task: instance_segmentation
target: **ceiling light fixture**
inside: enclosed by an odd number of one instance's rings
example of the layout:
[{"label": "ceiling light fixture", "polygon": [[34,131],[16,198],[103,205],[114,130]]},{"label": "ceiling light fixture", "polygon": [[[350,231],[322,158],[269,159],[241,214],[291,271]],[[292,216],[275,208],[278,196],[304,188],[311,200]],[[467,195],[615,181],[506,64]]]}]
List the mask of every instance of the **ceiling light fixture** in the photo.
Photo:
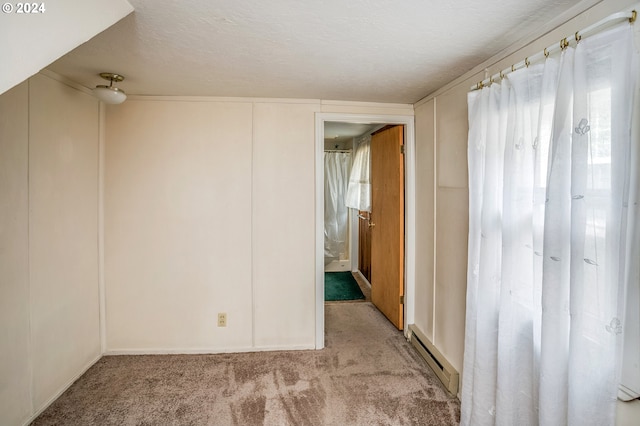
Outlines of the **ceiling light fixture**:
[{"label": "ceiling light fixture", "polygon": [[125,79],[122,75],[111,73],[101,73],[99,74],[103,79],[111,81],[110,82],[109,86],[103,85],[98,85],[93,90],[93,94],[102,101],[108,104],[119,104],[125,101],[127,96],[124,91],[112,85],[115,82],[120,82]]}]

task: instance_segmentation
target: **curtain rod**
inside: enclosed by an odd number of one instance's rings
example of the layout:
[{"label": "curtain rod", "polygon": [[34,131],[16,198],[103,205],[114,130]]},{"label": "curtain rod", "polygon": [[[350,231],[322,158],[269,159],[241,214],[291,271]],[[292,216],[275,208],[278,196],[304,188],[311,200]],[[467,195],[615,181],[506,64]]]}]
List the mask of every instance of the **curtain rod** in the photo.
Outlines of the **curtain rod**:
[{"label": "curtain rod", "polygon": [[335,149],[331,150],[324,150],[324,152],[328,152],[345,153],[351,153],[351,150],[338,150]]},{"label": "curtain rod", "polygon": [[528,67],[532,63],[547,57],[551,54],[559,50],[563,50],[567,48],[571,42],[579,42],[584,37],[592,35],[600,30],[605,26],[616,21],[628,20],[631,24],[635,22],[637,15],[637,11],[633,10],[628,12],[621,12],[611,15],[580,31],[576,31],[574,35],[564,38],[559,42],[547,47],[542,51],[515,64],[471,86],[470,91],[478,90],[490,85],[498,79],[502,79],[508,74],[524,67]]}]

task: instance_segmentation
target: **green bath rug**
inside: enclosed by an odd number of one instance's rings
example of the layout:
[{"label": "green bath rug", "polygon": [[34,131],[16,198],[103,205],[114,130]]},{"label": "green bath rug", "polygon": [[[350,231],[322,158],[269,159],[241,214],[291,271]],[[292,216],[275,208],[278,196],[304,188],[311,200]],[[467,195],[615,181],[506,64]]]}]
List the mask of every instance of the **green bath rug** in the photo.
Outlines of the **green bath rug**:
[{"label": "green bath rug", "polygon": [[345,272],[325,272],[325,301],[338,301],[351,300],[366,299],[359,287],[351,272],[347,271]]}]

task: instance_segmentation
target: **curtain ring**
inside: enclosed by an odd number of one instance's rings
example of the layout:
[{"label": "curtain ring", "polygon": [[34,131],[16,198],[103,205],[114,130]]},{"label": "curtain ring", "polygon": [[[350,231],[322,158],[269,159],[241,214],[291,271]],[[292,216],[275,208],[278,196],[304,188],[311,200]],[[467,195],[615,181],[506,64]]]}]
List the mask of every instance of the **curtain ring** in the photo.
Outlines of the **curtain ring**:
[{"label": "curtain ring", "polygon": [[502,72],[504,71],[500,71],[499,75],[501,80],[503,80],[505,77],[504,73]]},{"label": "curtain ring", "polygon": [[479,90],[483,88],[484,86],[482,81],[478,82],[476,86],[477,90]]},{"label": "curtain ring", "polygon": [[544,48],[544,54],[545,58],[548,58],[549,57],[549,53],[547,49],[548,48]]},{"label": "curtain ring", "polygon": [[632,15],[630,19],[629,17],[629,22],[632,23],[636,22],[637,14],[636,10],[632,10]]},{"label": "curtain ring", "polygon": [[579,43],[581,39],[581,34],[580,36],[578,31],[576,31],[575,36],[574,35],[577,44],[578,43]]},{"label": "curtain ring", "polygon": [[565,50],[569,45],[569,44],[566,38],[565,38],[560,41],[560,48],[561,50]]},{"label": "curtain ring", "polygon": [[511,67],[511,71],[514,72],[515,70],[514,66],[515,68],[515,65],[512,65]]},{"label": "curtain ring", "polygon": [[525,61],[525,66],[528,68],[530,64],[530,62],[528,58],[529,57],[526,57],[524,63]]}]

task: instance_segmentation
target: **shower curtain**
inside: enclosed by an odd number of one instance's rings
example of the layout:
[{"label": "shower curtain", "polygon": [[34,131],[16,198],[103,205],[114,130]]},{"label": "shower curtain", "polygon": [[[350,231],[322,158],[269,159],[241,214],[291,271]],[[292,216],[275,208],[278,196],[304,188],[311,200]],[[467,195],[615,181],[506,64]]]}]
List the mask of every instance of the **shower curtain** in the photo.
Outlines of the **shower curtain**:
[{"label": "shower curtain", "polygon": [[347,253],[348,223],[348,209],[345,205],[345,198],[351,165],[351,153],[347,152],[331,152],[329,151],[324,153],[324,160],[325,178],[324,187],[325,191],[324,216],[324,231],[325,265],[330,261],[348,258]]}]

